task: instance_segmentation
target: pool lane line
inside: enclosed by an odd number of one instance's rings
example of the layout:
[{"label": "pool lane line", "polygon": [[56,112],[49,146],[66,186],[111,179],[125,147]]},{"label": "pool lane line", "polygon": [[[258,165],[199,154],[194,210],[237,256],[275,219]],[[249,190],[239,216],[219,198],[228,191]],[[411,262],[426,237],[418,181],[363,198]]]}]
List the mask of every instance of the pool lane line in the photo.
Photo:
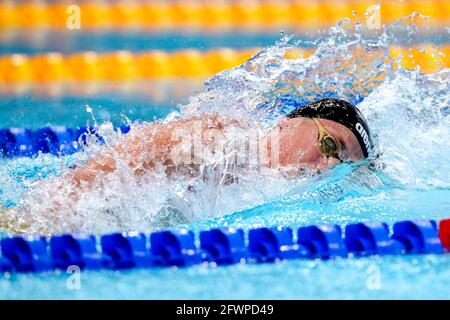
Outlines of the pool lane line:
[{"label": "pool lane line", "polygon": [[43,28],[64,29],[78,26],[78,16],[80,29],[122,28],[126,27],[150,29],[186,29],[199,30],[205,28],[223,30],[235,28],[246,29],[286,29],[313,30],[329,27],[346,18],[354,18],[366,23],[366,14],[370,14],[378,9],[382,24],[390,24],[416,11],[433,18],[426,23],[432,27],[442,29],[450,22],[450,5],[448,1],[432,0],[428,1],[416,0],[405,0],[401,2],[384,1],[379,8],[375,6],[376,2],[368,0],[291,0],[281,1],[269,0],[237,1],[181,1],[95,1],[89,0],[75,3],[64,1],[39,2],[23,1],[5,1],[0,4],[0,29],[17,28]]},{"label": "pool lane line", "polygon": [[[99,128],[93,127],[83,127],[69,128],[61,126],[53,126],[36,129],[16,128],[0,129],[0,157],[8,157],[12,158],[19,157],[32,157],[44,153],[49,153],[58,156],[66,156],[77,152],[82,151],[82,146],[86,144],[86,140],[88,136],[94,137],[99,144],[105,141],[98,132]],[[115,128],[116,131],[125,134],[130,130],[130,126],[123,125]]]},{"label": "pool lane line", "polygon": [[111,80],[166,79],[187,77],[196,78],[203,78],[224,70],[240,65],[257,52],[259,48],[251,48],[239,50],[220,48],[204,52],[194,49],[186,49],[170,52],[157,50],[135,53],[128,51],[116,51],[104,53],[98,53],[90,51],[65,55],[55,52],[33,55],[14,54],[0,56],[0,83],[54,82],[71,80],[78,81]]},{"label": "pool lane line", "polygon": [[[56,52],[32,55],[15,54],[0,56],[0,84],[23,83],[51,83],[69,81],[76,81],[80,82],[101,80],[102,81],[118,81],[148,79],[201,78],[205,78],[224,70],[239,66],[261,49],[255,48],[241,49],[219,48],[206,51],[194,49],[187,49],[175,51],[167,51],[155,50],[135,53],[130,51],[115,51],[104,53],[99,53],[88,51],[66,55]],[[391,56],[395,58],[402,57],[401,66],[410,69],[420,66],[422,73],[429,73],[438,71],[443,67],[450,67],[450,45],[435,47],[431,44],[425,44],[414,47],[405,47],[393,46],[389,48]],[[313,47],[304,49],[296,47],[286,51],[285,57],[289,59],[296,59],[302,57],[308,57],[316,51]],[[380,53],[385,49],[380,49]]]},{"label": "pool lane line", "polygon": [[154,232],[149,235],[139,232],[112,233],[97,237],[93,235],[66,234],[47,237],[30,235],[8,237],[1,239],[0,272],[40,272],[73,268],[94,270],[105,269],[117,270],[134,268],[175,267],[185,267],[202,264],[229,265],[240,263],[269,263],[284,260],[309,259],[319,259],[323,260],[373,256],[419,254],[441,254],[450,250],[450,219],[440,220],[439,227],[435,220],[408,220],[395,223],[392,227],[383,222],[367,222],[347,225],[344,229],[337,225],[322,225],[301,227],[295,230],[287,227],[262,227],[246,231],[233,228],[215,228],[199,232],[198,236],[192,231],[185,229],[166,230]]}]

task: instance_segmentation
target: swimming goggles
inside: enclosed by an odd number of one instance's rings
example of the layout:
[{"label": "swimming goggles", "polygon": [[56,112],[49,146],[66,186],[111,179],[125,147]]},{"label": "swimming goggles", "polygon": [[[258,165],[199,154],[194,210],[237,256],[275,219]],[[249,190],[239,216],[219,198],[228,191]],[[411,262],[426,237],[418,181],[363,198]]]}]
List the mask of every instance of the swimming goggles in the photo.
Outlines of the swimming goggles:
[{"label": "swimming goggles", "polygon": [[318,143],[319,148],[322,156],[328,158],[332,157],[342,161],[339,157],[340,149],[341,151],[341,146],[339,142],[323,127],[318,118],[312,118],[317,127],[319,132]]}]

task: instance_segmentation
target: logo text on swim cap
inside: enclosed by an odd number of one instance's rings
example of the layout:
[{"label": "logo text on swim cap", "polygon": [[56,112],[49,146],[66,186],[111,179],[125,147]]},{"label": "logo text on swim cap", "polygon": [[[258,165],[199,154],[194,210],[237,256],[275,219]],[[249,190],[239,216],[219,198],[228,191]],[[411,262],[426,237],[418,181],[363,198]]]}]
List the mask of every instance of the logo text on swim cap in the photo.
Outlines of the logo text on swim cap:
[{"label": "logo text on swim cap", "polygon": [[367,132],[363,126],[358,122],[355,127],[356,127],[356,129],[363,139],[366,149],[369,155],[372,151],[368,133]]}]

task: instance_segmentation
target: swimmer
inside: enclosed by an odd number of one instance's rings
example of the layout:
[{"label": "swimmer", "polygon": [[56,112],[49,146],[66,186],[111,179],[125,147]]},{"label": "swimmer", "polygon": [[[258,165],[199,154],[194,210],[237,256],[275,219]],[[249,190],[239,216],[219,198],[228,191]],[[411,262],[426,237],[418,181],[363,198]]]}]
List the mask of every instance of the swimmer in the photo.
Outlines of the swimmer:
[{"label": "swimmer", "polygon": [[[198,117],[176,120],[166,123],[141,124],[119,139],[113,146],[105,146],[102,152],[82,165],[67,172],[60,177],[59,183],[51,182],[62,194],[68,195],[73,201],[78,201],[80,191],[102,185],[102,179],[122,166],[128,166],[136,177],[143,176],[148,172],[162,169],[168,177],[197,176],[202,167],[201,163],[180,163],[180,151],[187,153],[189,159],[196,158],[195,154],[191,157],[192,147],[182,148],[183,137],[191,137],[200,134],[208,147],[219,144],[218,136],[229,128],[239,128],[243,132],[252,128],[251,124],[215,114],[204,114]],[[267,145],[268,155],[275,147],[273,143],[277,143],[276,161],[271,157],[263,161],[263,166],[270,168],[288,168],[296,174],[302,171],[310,171],[323,172],[344,161],[356,161],[371,156],[373,144],[368,125],[360,110],[346,101],[335,99],[323,99],[295,109],[275,125],[262,139],[262,144]],[[231,183],[238,181],[231,176],[220,182]],[[204,131],[216,133],[205,138]],[[57,211],[59,204],[55,201],[53,210]],[[46,184],[46,179],[40,183]]]},{"label": "swimmer", "polygon": [[[366,120],[359,109],[347,102],[336,99],[323,99],[298,108],[279,121],[277,125],[266,138],[269,154],[274,140],[270,138],[274,131],[278,136],[279,151],[277,160],[280,167],[294,167],[300,169],[316,169],[320,171],[324,171],[344,161],[357,161],[364,157],[368,157],[372,152],[373,144],[368,125]],[[174,121],[168,124],[151,124],[136,133],[125,136],[125,140],[115,147],[114,154],[108,153],[91,160],[81,167],[68,174],[74,185],[89,184],[98,176],[112,172],[116,169],[117,155],[127,161],[129,166],[134,168],[136,176],[154,168],[159,164],[164,165],[167,175],[173,175],[177,168],[177,162],[173,157],[173,150],[181,142],[174,138],[176,131],[181,132],[191,137],[194,133],[195,122],[201,122],[201,130],[219,132],[232,125],[244,129],[250,129],[233,119],[216,115],[205,115],[185,120]],[[265,164],[271,166],[270,160]]]}]

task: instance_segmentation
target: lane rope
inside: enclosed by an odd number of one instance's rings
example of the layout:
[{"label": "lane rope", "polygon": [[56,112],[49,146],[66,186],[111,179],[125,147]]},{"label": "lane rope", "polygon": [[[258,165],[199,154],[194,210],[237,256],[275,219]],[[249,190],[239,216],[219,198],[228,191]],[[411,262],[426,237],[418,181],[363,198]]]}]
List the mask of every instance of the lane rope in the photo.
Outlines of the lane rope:
[{"label": "lane rope", "polygon": [[[35,130],[23,128],[18,128],[0,129],[0,156],[5,157],[32,157],[42,153],[49,153],[58,156],[66,156],[82,150],[82,145],[85,145],[87,136],[91,135],[95,137],[99,143],[105,142],[98,132],[98,128],[92,127],[86,127],[68,128],[61,126],[54,126],[41,128]],[[123,125],[114,129],[126,135],[131,128],[127,125]]]},{"label": "lane rope", "polygon": [[[32,55],[16,54],[0,56],[0,83],[40,83],[70,81],[86,81],[109,80],[114,81],[148,79],[191,78],[205,78],[221,71],[238,66],[260,50],[256,48],[243,49],[219,48],[206,51],[187,49],[171,52],[157,50],[135,53],[128,51],[115,51],[106,53],[82,52],[66,55],[56,52]],[[411,69],[420,66],[422,73],[436,72],[443,67],[450,67],[450,45],[436,47],[430,44],[425,44],[415,47],[404,47],[394,46],[390,47],[390,54],[394,58],[402,57],[401,63],[402,67]],[[285,58],[294,59],[301,57],[308,57],[315,52],[315,49],[292,48],[285,53]]]},{"label": "lane rope", "polygon": [[71,234],[56,235],[49,238],[41,236],[14,236],[1,239],[0,272],[40,272],[58,269],[65,270],[71,266],[92,270],[167,267],[173,266],[184,267],[201,264],[229,265],[239,263],[263,263],[297,259],[329,259],[371,256],[376,255],[441,254],[450,251],[450,218],[437,223],[433,220],[410,220],[397,222],[391,227],[381,222],[367,222],[347,225],[344,229],[337,225],[322,225],[301,227],[295,230],[287,227],[262,227],[247,231],[233,228],[216,228],[200,232],[198,236],[192,231],[186,229],[166,230],[152,233],[148,236],[139,232],[128,232],[107,234],[102,236]]},{"label": "lane rope", "polygon": [[[222,1],[218,0],[204,1],[200,0],[156,1],[103,1],[99,0],[81,1],[60,1],[47,2],[13,1],[3,1],[0,5],[0,29],[13,28],[45,28],[66,29],[71,21],[79,15],[81,29],[106,28],[120,28],[124,27],[143,28],[174,29],[178,28],[209,29],[243,28],[247,29],[266,28],[276,28],[306,30],[314,30],[334,25],[340,20],[357,16],[363,23],[367,19],[366,15],[374,10],[376,1],[366,0],[291,0],[280,1],[266,0]],[[448,24],[450,15],[450,5],[448,1],[432,0],[425,2],[421,0],[405,0],[401,2],[383,1],[379,11],[383,24],[389,24],[416,11],[433,18],[427,23],[434,27],[442,29]]]}]

